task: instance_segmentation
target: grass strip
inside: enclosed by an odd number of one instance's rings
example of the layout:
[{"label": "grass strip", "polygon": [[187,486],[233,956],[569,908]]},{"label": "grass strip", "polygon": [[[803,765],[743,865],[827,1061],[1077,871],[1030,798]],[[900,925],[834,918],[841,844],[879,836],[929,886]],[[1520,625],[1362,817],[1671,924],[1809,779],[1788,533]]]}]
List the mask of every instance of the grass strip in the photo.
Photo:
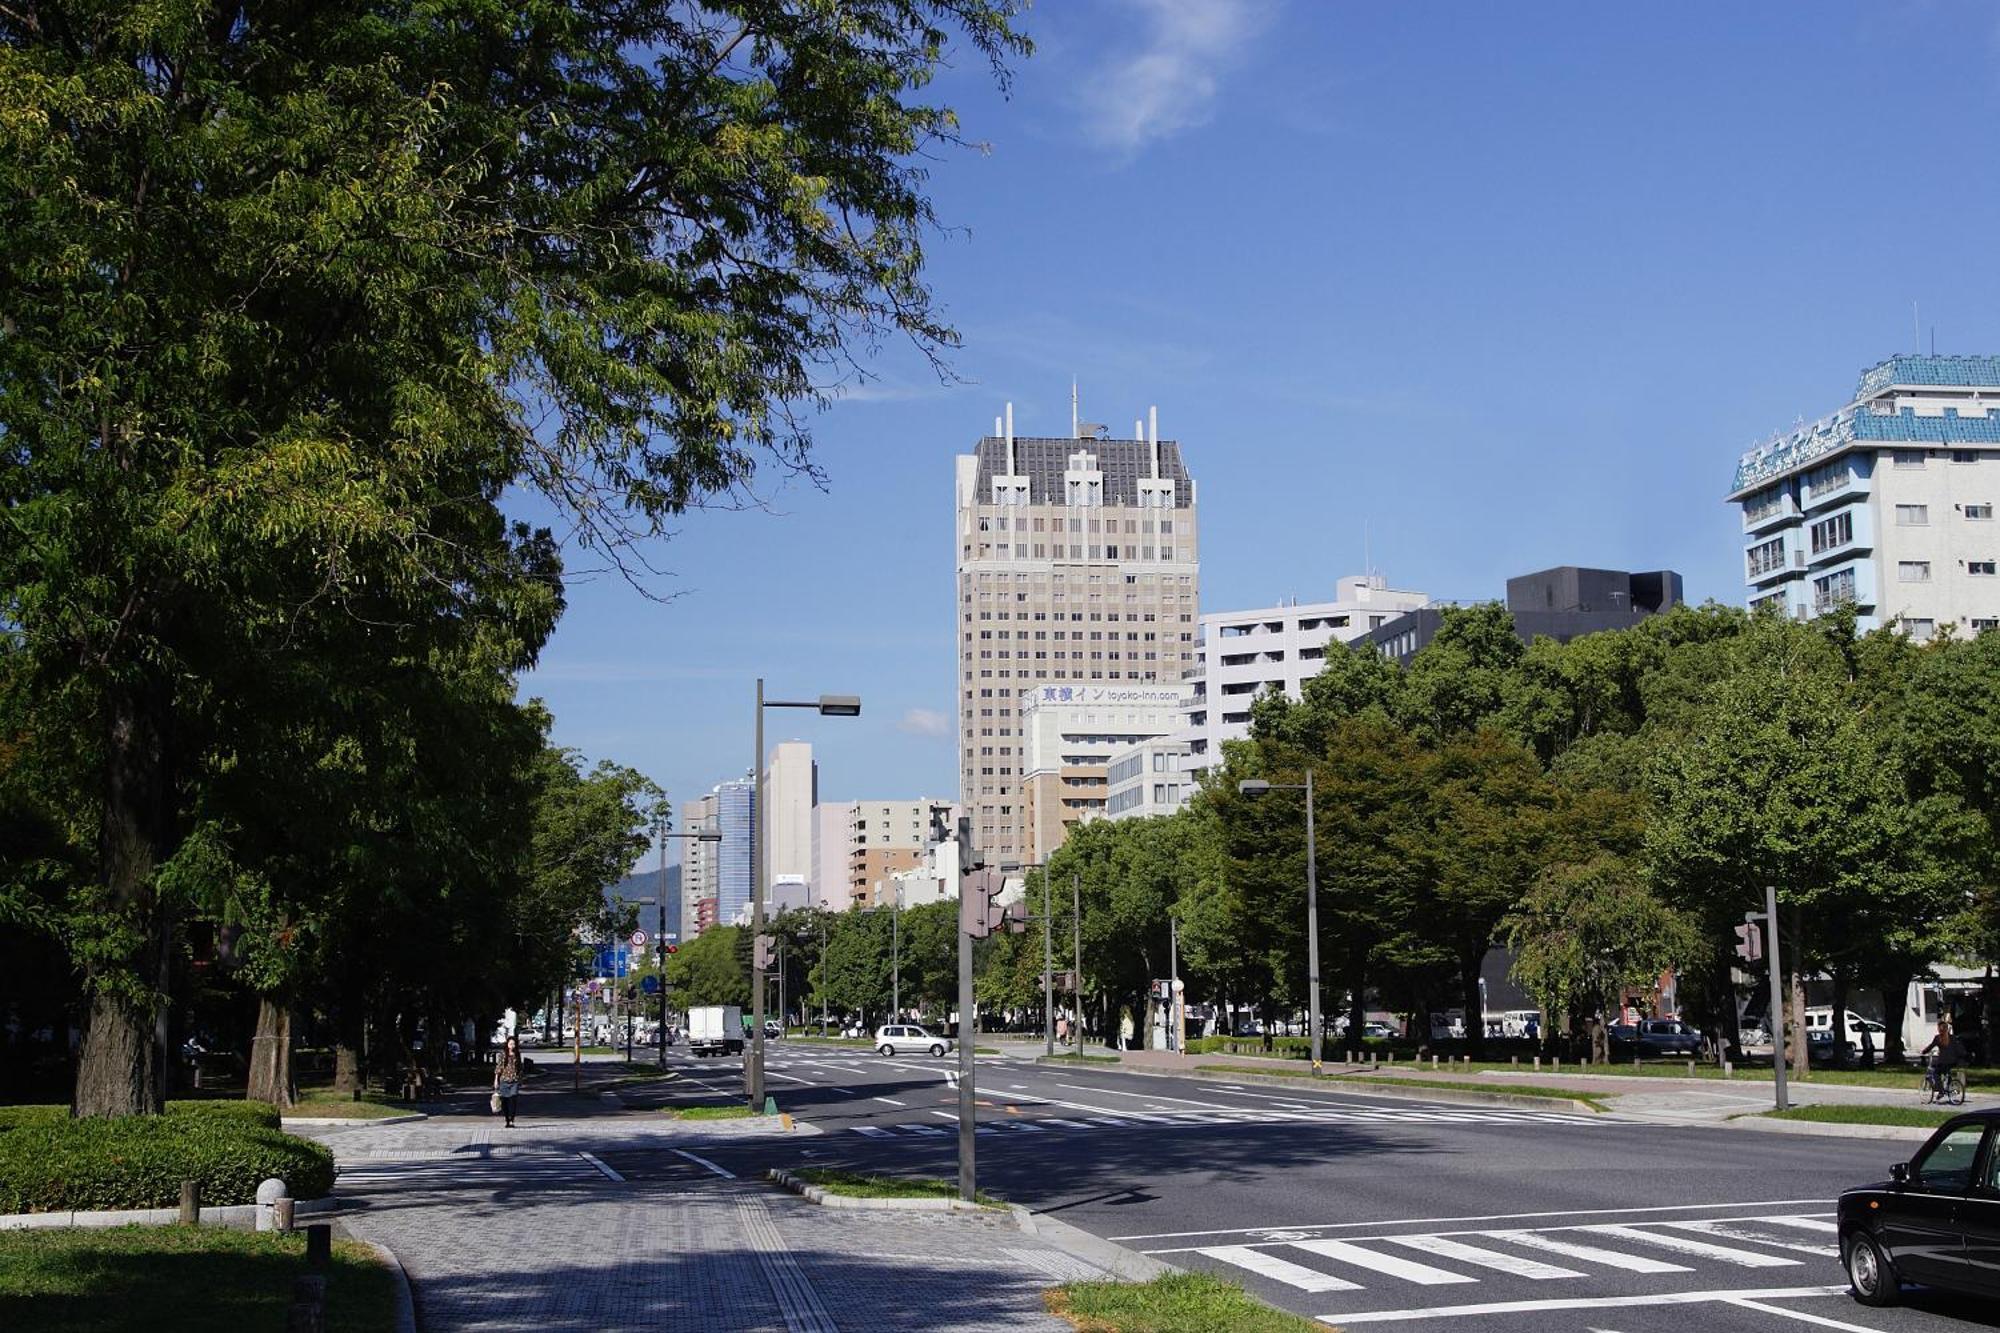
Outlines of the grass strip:
[{"label": "grass strip", "polygon": [[1606,1110],[1602,1100],[1606,1094],[1534,1085],[1496,1084],[1477,1081],[1364,1074],[1312,1074],[1310,1070],[1297,1070],[1225,1065],[1198,1066],[1194,1072],[1206,1076],[1262,1076],[1316,1083],[1384,1088],[1411,1087],[1471,1092],[1489,1095],[1501,1094],[1582,1102],[1598,1112]]},{"label": "grass strip", "polygon": [[1118,1057],[1106,1055],[1092,1055],[1079,1052],[1063,1052],[1050,1057],[1041,1058],[1076,1063],[1107,1064],[1115,1065],[1121,1063]]},{"label": "grass strip", "polygon": [[1828,1103],[1796,1106],[1783,1111],[1773,1110],[1759,1113],[1765,1118],[1826,1123],[1920,1127],[1930,1128],[1944,1124],[1960,1112],[1920,1107]]},{"label": "grass strip", "polygon": [[[303,1234],[258,1233],[223,1228],[128,1227],[99,1229],[0,1231],[0,1328],[59,1333],[118,1333],[142,1326],[151,1333],[205,1333],[218,1328],[269,1329],[285,1328],[294,1278],[305,1273]],[[336,1239],[328,1272],[325,1329],[330,1333],[380,1333],[394,1326],[395,1283],[368,1246]]]},{"label": "grass strip", "polygon": [[[900,1177],[852,1172],[827,1168],[804,1168],[793,1173],[799,1180],[836,1195],[867,1198],[948,1199],[959,1197],[956,1182],[934,1177]],[[1001,1202],[983,1191],[976,1191],[974,1200],[983,1206],[1002,1207]]]},{"label": "grass strip", "polygon": [[666,1112],[670,1118],[687,1121],[699,1121],[747,1118],[753,1114],[747,1105],[739,1103],[719,1106],[694,1106],[674,1108],[667,1108]]},{"label": "grass strip", "polygon": [[1309,1330],[1325,1333],[1323,1324],[1267,1306],[1246,1294],[1240,1286],[1204,1273],[1173,1273],[1144,1283],[1078,1282],[1052,1288],[1043,1293],[1047,1309],[1083,1333],[1305,1333]]},{"label": "grass strip", "polygon": [[378,1094],[371,1094],[358,1101],[346,1096],[306,1096],[282,1113],[287,1117],[378,1119],[410,1114],[420,1109],[413,1104],[390,1101]]}]

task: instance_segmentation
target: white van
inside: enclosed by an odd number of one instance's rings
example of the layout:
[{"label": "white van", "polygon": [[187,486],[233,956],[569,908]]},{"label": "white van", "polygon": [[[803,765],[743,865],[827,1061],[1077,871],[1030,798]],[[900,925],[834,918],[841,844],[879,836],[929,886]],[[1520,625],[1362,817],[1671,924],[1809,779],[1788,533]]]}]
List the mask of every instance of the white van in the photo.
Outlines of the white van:
[{"label": "white van", "polygon": [[[1868,1044],[1878,1056],[1884,1051],[1886,1040],[1886,1028],[1882,1023],[1865,1018],[1850,1009],[1845,1012],[1847,1038],[1850,1052],[1858,1058],[1863,1048],[1863,1032],[1868,1034]],[[1807,1007],[1805,1014],[1808,1033],[1825,1032],[1827,1041],[1833,1040],[1833,1009],[1829,1006]]]}]

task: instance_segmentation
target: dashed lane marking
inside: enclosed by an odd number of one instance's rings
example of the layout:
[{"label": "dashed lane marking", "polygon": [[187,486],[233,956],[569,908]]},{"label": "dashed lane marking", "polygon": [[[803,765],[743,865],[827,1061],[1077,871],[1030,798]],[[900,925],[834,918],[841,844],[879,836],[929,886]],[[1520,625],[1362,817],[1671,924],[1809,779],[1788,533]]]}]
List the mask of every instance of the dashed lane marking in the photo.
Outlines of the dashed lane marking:
[{"label": "dashed lane marking", "polygon": [[1846,1285],[1764,1289],[1744,1291],[1717,1290],[1587,1298],[1564,1298],[1321,1315],[1322,1322],[1340,1325],[1399,1322],[1421,1319],[1579,1310],[1650,1307],[1764,1300],[1787,1300],[1846,1293]]}]

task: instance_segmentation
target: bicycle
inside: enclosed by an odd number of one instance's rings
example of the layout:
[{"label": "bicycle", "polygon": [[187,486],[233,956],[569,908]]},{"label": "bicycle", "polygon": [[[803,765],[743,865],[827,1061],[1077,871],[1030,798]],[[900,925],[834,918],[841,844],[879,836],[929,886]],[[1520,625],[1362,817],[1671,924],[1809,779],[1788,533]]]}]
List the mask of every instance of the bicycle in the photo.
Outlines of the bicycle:
[{"label": "bicycle", "polygon": [[1963,1073],[1955,1066],[1940,1070],[1933,1065],[1926,1069],[1923,1087],[1928,1094],[1928,1099],[1932,1104],[1963,1105],[1966,1099],[1966,1087]]}]

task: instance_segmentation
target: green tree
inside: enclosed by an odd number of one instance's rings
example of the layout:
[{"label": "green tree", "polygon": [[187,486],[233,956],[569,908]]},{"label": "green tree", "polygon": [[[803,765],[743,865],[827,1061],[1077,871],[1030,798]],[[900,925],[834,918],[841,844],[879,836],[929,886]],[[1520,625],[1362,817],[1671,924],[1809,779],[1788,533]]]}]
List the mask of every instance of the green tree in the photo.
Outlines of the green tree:
[{"label": "green tree", "polygon": [[752,978],[747,963],[749,950],[748,931],[734,926],[714,926],[687,942],[667,961],[667,978],[683,1008],[704,1005],[750,1005]]},{"label": "green tree", "polygon": [[0,437],[1,613],[25,662],[5,675],[0,727],[35,747],[34,775],[95,862],[66,901],[66,932],[90,996],[75,1104],[86,1115],[160,1110],[162,1053],[155,1028],[195,859],[189,793],[214,755],[219,710],[260,704],[270,672],[320,628],[389,635],[442,616],[519,622],[517,668],[530,662],[557,607],[546,579],[521,577],[551,559],[549,537],[504,522],[497,502],[510,484],[538,489],[583,543],[620,559],[686,509],[746,485],[760,459],[816,476],[798,409],[815,404],[855,342],[901,333],[932,354],[953,343],[922,282],[926,151],[958,140],[957,119],[922,94],[955,32],[995,66],[1024,51],[1008,0],[754,0],[711,6],[456,0],[443,11],[362,0],[268,5],[182,0],[114,11],[80,0],[0,9]]}]

